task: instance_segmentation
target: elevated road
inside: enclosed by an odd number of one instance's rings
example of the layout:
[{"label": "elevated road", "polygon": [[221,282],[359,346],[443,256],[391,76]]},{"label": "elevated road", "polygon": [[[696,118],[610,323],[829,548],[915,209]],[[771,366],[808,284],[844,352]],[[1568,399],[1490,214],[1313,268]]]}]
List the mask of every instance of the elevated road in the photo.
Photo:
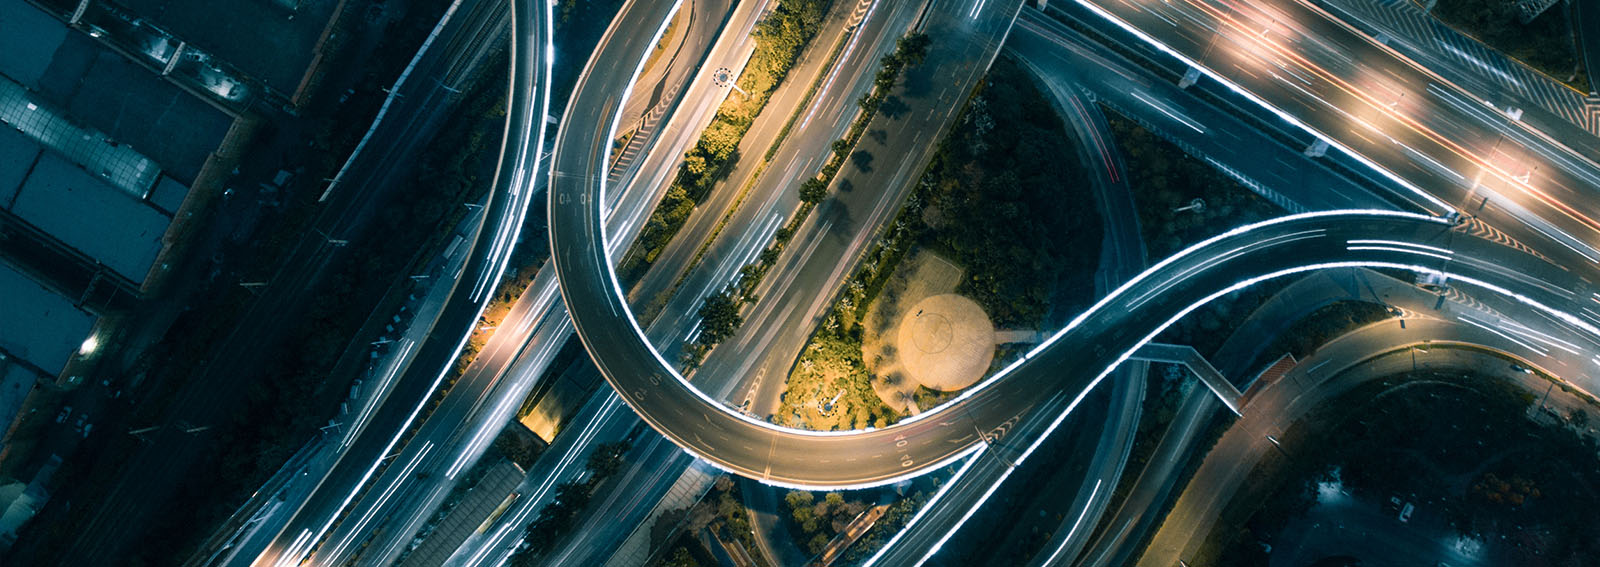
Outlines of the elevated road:
[{"label": "elevated road", "polygon": [[[1427,216],[1379,212],[1314,213],[1289,217],[1234,230],[1175,255],[1125,284],[1028,355],[1027,360],[1005,370],[942,407],[885,429],[850,432],[816,432],[781,428],[737,413],[692,388],[648,343],[628,310],[604,246],[599,203],[605,188],[596,157],[610,138],[603,105],[570,106],[553,159],[549,206],[554,265],[578,333],[607,380],[647,423],[695,455],[728,470],[773,484],[803,487],[845,487],[878,485],[910,477],[978,450],[1001,437],[1034,406],[1063,398],[1077,401],[1134,350],[1178,318],[1212,298],[1266,278],[1329,266],[1373,265],[1444,274],[1492,285],[1547,307],[1587,296],[1588,285],[1567,273],[1497,244],[1460,234],[1443,221]],[[1589,333],[1597,330],[1574,316],[1550,309],[1549,314]],[[1018,464],[1029,455],[1025,450],[1014,459]]]},{"label": "elevated road", "polygon": [[[1483,248],[1460,257],[1469,277],[1524,288],[1535,295],[1557,293],[1551,304],[1569,299],[1557,291],[1582,287],[1581,282],[1553,286],[1514,275],[1477,259],[1518,252],[1466,236],[1455,237],[1436,219],[1412,215],[1369,213],[1300,216],[1229,233],[1168,260],[1125,285],[1029,356],[1029,363],[1006,370],[946,406],[893,427],[857,432],[823,433],[780,428],[739,414],[693,388],[649,345],[624,300],[605,247],[599,203],[605,198],[604,153],[616,120],[613,100],[577,94],[564,121],[552,162],[549,208],[554,265],[577,330],[605,377],[645,421],[695,455],[731,471],[774,484],[807,487],[841,487],[883,484],[914,475],[980,449],[987,442],[1003,437],[1011,425],[1038,404],[1063,396],[1074,401],[1106,375],[1107,362],[1117,361],[1212,292],[1235,285],[1242,277],[1354,262],[1434,270],[1450,244]],[[1358,245],[1376,235],[1422,247]],[[1570,275],[1551,269],[1551,277],[1573,281]],[[1536,262],[1530,256],[1504,264]],[[1057,383],[1059,374],[1074,375]]]},{"label": "elevated road", "polygon": [[[149,440],[126,465],[120,480],[98,501],[74,501],[74,507],[93,506],[88,524],[74,531],[72,545],[58,563],[71,566],[114,564],[124,558],[161,507],[181,506],[175,496],[193,468],[214,451],[227,449],[214,440],[185,433],[189,429],[226,422],[240,411],[242,378],[254,376],[270,349],[263,349],[296,323],[314,298],[312,291],[350,255],[335,239],[356,239],[367,230],[394,191],[412,171],[418,152],[445,121],[456,97],[446,86],[460,82],[488,55],[494,39],[493,28],[485,25],[505,10],[499,3],[478,0],[462,0],[455,5],[454,19],[436,28],[431,44],[412,59],[406,81],[396,84],[394,95],[373,125],[365,143],[347,161],[341,181],[324,193],[321,208],[299,242],[292,244],[280,270],[271,275],[260,296],[217,349],[200,375],[176,394],[165,424],[189,424],[184,427],[165,427],[150,434]],[[509,198],[502,192],[493,202],[467,272],[474,284],[504,264],[507,250],[496,251],[487,242],[514,239],[531,195]],[[459,306],[442,314],[437,324],[443,328],[469,325],[477,309]],[[46,558],[12,557],[23,564],[45,564]]]},{"label": "elevated road", "polygon": [[1104,0],[1080,0],[1078,4],[1209,76],[1380,171],[1406,190],[1401,195],[1440,215],[1453,210],[1479,218],[1561,264],[1591,273],[1600,260],[1600,205],[1594,190],[1600,186],[1600,164],[1519,120],[1514,109],[1501,108],[1335,20],[1317,8],[1295,1],[1253,0],[1232,3],[1203,0],[1123,3]]},{"label": "elevated road", "polygon": [[[507,106],[507,128],[501,151],[501,166],[490,193],[482,229],[476,234],[465,266],[439,317],[441,322],[429,340],[418,346],[418,360],[444,361],[444,370],[433,371],[437,366],[410,373],[396,384],[387,401],[372,415],[366,428],[372,433],[355,439],[313,492],[291,513],[276,537],[258,553],[238,554],[240,561],[256,565],[299,564],[336,525],[370,478],[382,469],[385,459],[415,422],[438,387],[501,279],[533,196],[548,104],[549,7],[536,2],[518,1],[511,4],[513,39],[511,78],[512,91],[530,95],[512,98]],[[490,351],[481,356],[511,356],[503,351]]]}]

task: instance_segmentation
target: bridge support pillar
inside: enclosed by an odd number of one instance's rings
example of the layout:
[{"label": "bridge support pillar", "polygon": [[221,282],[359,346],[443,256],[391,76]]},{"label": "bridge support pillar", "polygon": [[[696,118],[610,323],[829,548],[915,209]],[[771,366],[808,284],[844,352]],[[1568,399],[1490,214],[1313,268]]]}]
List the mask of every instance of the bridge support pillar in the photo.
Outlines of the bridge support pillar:
[{"label": "bridge support pillar", "polygon": [[1182,364],[1194,374],[1236,415],[1242,415],[1241,405],[1243,394],[1212,365],[1191,346],[1154,343],[1148,343],[1135,352],[1130,358],[1134,360],[1175,364]]}]

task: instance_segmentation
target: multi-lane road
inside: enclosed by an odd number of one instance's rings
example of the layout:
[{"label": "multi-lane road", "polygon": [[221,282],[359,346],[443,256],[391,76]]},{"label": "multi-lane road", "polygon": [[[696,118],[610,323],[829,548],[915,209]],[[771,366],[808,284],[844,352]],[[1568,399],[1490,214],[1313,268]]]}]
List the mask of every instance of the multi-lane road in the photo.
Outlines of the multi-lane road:
[{"label": "multi-lane road", "polygon": [[1600,187],[1600,165],[1515,119],[1513,115],[1395,53],[1392,49],[1335,21],[1325,13],[1299,2],[1262,0],[1227,4],[1203,1],[1125,3],[1087,0],[1081,4],[1274,110],[1288,121],[1309,129],[1389,175],[1422,206],[1439,214],[1454,210],[1479,217],[1564,264],[1593,267],[1600,259],[1600,201],[1594,198],[1594,187]]},{"label": "multi-lane road", "polygon": [[[62,563],[68,565],[114,564],[153,512],[170,502],[201,450],[215,446],[184,431],[226,421],[244,399],[238,395],[239,383],[229,377],[253,375],[266,350],[262,349],[306,308],[316,284],[349,255],[332,239],[353,238],[367,228],[414,161],[426,140],[446,120],[454,94],[445,87],[463,80],[475,62],[485,59],[493,44],[493,32],[480,25],[497,11],[494,2],[465,2],[459,19],[436,30],[432,48],[421,52],[409,65],[410,78],[398,86],[366,140],[345,166],[349,179],[331,186],[309,231],[291,250],[283,268],[271,276],[262,293],[198,379],[178,394],[167,424],[188,424],[156,430],[128,465],[118,484],[95,506],[90,523],[77,533]],[[484,217],[486,238],[512,239],[531,200],[506,198],[501,194]],[[493,254],[484,246],[466,268],[473,274],[484,273],[503,263],[509,249]],[[468,325],[473,313],[442,313],[442,325]]]},{"label": "multi-lane road", "polygon": [[[523,95],[512,99],[507,107],[508,125],[501,155],[501,173],[496,179],[485,214],[483,227],[474,238],[469,257],[439,318],[451,324],[440,328],[439,337],[418,345],[418,359],[445,362],[444,369],[430,365],[402,377],[366,423],[367,434],[356,438],[343,451],[334,467],[318,482],[316,490],[295,506],[286,507],[282,527],[271,541],[261,540],[263,549],[236,554],[240,561],[258,565],[297,564],[316,547],[338,523],[339,519],[376,473],[408,475],[420,457],[414,457],[397,467],[384,467],[388,456],[427,405],[479,316],[487,305],[506,267],[532,200],[548,102],[548,6],[513,4],[512,9],[513,28],[526,34],[514,38],[511,79],[513,90]],[[504,349],[487,348],[480,358],[507,357],[521,346]],[[427,441],[405,447],[420,447],[424,455],[432,450]],[[360,523],[371,516],[356,515]]]},{"label": "multi-lane road", "polygon": [[[548,184],[554,275],[547,269],[533,289],[552,290],[556,278],[579,335],[607,380],[644,421],[695,456],[724,468],[771,484],[812,487],[874,486],[913,476],[974,453],[993,454],[992,444],[1028,419],[1043,436],[1132,350],[1203,300],[1253,279],[1336,265],[1384,265],[1459,276],[1487,291],[1534,303],[1567,331],[1595,332],[1580,315],[1561,310],[1588,295],[1587,269],[1575,274],[1428,217],[1369,211],[1295,217],[1229,233],[1160,263],[1119,288],[1022,361],[943,407],[887,429],[823,433],[779,428],[732,409],[725,396],[741,387],[756,408],[775,399],[782,381],[752,379],[752,359],[785,367],[824,305],[821,301],[859,255],[863,239],[900,198],[875,195],[868,219],[849,218],[845,235],[819,214],[808,225],[817,246],[793,246],[767,286],[796,287],[795,298],[772,305],[813,302],[808,310],[773,311],[748,328],[772,334],[746,357],[721,357],[697,378],[707,396],[675,373],[634,321],[611,259],[629,239],[652,198],[624,199],[609,183],[610,147],[638,58],[592,56],[559,125]],[[1596,185],[1595,164],[1456,87],[1306,6],[1294,3],[1223,5],[1213,3],[1117,4],[1085,0],[1084,5],[1209,72],[1380,170],[1418,207],[1441,213],[1459,209],[1482,217],[1561,263],[1589,267],[1600,258],[1589,193]],[[479,430],[455,425],[409,442],[368,494],[353,507],[350,497],[311,499],[263,556],[263,563],[303,557],[343,514],[326,560],[337,563],[372,529],[367,520],[389,514],[389,494],[436,504],[447,484],[436,482],[417,499],[413,471],[430,470],[452,477],[488,443]],[[512,100],[506,155],[496,193],[526,199],[542,176],[539,137],[547,61],[540,57],[546,11],[517,3]],[[935,2],[923,12],[898,11],[890,22],[921,16],[938,34],[932,59],[959,61],[966,85],[977,79],[1010,30],[1021,2]],[[449,422],[506,417],[498,396],[528,388],[495,389],[510,367],[531,349],[547,360],[568,324],[548,291],[518,316],[522,330],[484,352],[485,367]],[[792,203],[781,187],[808,173],[803,144],[785,145],[776,160],[784,174],[763,176],[765,200],[736,210],[730,233],[743,234]],[[932,145],[965,96],[960,88],[925,101],[927,139],[894,140],[912,154]],[[328,486],[361,489],[394,444],[348,457],[343,477],[329,475]],[[709,289],[744,250],[736,244],[721,244],[688,287]],[[463,283],[475,300],[485,292],[483,274],[498,273],[499,257],[475,252]],[[678,4],[629,2],[617,22],[664,22]],[[652,152],[634,172],[645,186],[664,180],[678,152]],[[874,176],[873,185],[903,191],[920,171],[919,158]],[[647,34],[608,34],[601,48],[642,54],[655,40]],[[418,525],[417,519],[392,530],[379,550],[388,558]],[[510,248],[506,233],[486,230],[479,245],[492,253]],[[695,126],[660,136],[668,147],[685,147]],[[682,331],[690,310],[678,305],[664,326]],[[855,85],[866,71],[856,64],[841,85]],[[713,105],[691,109],[697,125]],[[992,467],[996,482],[1008,474],[1005,467]],[[1006,461],[1019,465],[1031,448]],[[384,432],[405,430],[385,422]]]},{"label": "multi-lane road", "polygon": [[550,223],[557,273],[579,334],[605,376],[645,421],[692,453],[730,471],[775,484],[809,487],[871,486],[903,479],[985,448],[1034,407],[1061,398],[1077,400],[1147,340],[1181,316],[1222,293],[1266,279],[1326,266],[1376,265],[1446,275],[1545,306],[1547,314],[1583,331],[1600,334],[1593,326],[1557,308],[1588,296],[1588,285],[1554,266],[1537,266],[1520,252],[1454,231],[1449,223],[1428,216],[1372,211],[1297,215],[1230,231],[1165,260],[1113,292],[1019,362],[939,408],[888,428],[849,432],[817,432],[783,428],[747,417],[697,391],[654,351],[630,315],[602,245],[599,208],[593,204],[602,187],[583,173],[585,161],[561,150],[578,146],[562,145],[554,157]]},{"label": "multi-lane road", "polygon": [[[1294,271],[1319,262],[1325,265],[1361,262],[1449,272],[1481,281],[1497,292],[1521,290],[1516,297],[1544,296],[1549,305],[1563,305],[1583,283],[1555,269],[1542,280],[1500,268],[1483,260],[1512,254],[1506,265],[1538,265],[1539,261],[1495,244],[1458,234],[1421,217],[1371,213],[1306,217],[1266,225],[1215,241],[1142,275],[1075,323],[1053,348],[1043,348],[1009,376],[962,398],[949,408],[904,425],[881,430],[832,435],[781,429],[744,417],[688,386],[651,347],[631,315],[613,272],[601,225],[606,142],[613,103],[590,104],[574,128],[572,112],[581,98],[575,97],[553,158],[550,209],[555,262],[566,302],[572,307],[580,336],[608,379],[645,420],[696,455],[729,469],[774,483],[819,486],[874,484],[902,477],[968,452],[984,450],[983,436],[1001,431],[983,425],[1001,426],[1058,390],[1030,389],[1033,396],[992,394],[1018,382],[1037,381],[1059,352],[1093,349],[1076,342],[1084,335],[1101,339],[1089,365],[1107,363],[1107,342],[1121,346],[1139,342],[1137,331],[1113,323],[1135,306],[1162,305],[1181,315],[1187,305],[1174,295],[1197,300],[1213,289],[1194,282],[1237,282],[1240,274]],[[1567,218],[1551,222],[1539,215],[1525,215],[1518,220],[1534,219],[1528,240],[1554,241],[1584,257],[1582,239],[1540,228],[1587,219],[1559,203],[1543,202]],[[1440,213],[1453,208],[1392,167],[1382,169],[1413,191],[1411,198]],[[1532,173],[1518,174],[1494,163],[1478,163],[1491,180],[1527,185]],[[1561,147],[1546,147],[1541,156],[1554,158],[1582,176],[1583,165]],[[1422,150],[1409,149],[1420,156],[1408,172],[1448,170]],[[1580,318],[1552,308],[1548,314],[1569,327],[1592,331]],[[1295,235],[1275,232],[1291,225],[1306,231]],[[1473,114],[1478,121],[1496,121],[1493,112]],[[1332,136],[1339,146],[1356,150],[1343,136]],[[934,439],[953,442],[950,447],[930,447]],[[1411,124],[1398,115],[1386,115],[1400,124]],[[843,475],[838,462],[854,463]],[[1316,128],[1322,134],[1350,132]],[[1106,309],[1121,300],[1123,310]],[[1352,151],[1372,162],[1368,153]],[[1145,330],[1160,327],[1146,321]]]}]

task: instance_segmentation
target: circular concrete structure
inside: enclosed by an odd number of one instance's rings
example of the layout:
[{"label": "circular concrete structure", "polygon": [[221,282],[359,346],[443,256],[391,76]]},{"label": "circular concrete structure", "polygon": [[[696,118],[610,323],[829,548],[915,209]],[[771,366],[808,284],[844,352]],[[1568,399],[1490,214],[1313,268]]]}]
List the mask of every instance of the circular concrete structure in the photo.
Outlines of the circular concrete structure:
[{"label": "circular concrete structure", "polygon": [[955,294],[944,294],[924,298],[909,310],[900,322],[896,345],[900,358],[910,377],[928,388],[941,391],[956,391],[971,385],[983,377],[993,359],[995,333],[993,325],[982,308],[971,299]]}]

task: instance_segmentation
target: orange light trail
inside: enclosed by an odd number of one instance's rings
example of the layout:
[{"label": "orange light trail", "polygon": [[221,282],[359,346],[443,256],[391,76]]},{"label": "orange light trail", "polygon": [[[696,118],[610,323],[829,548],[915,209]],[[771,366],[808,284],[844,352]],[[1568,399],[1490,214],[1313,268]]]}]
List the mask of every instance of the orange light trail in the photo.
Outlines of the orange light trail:
[{"label": "orange light trail", "polygon": [[[1364,102],[1437,145],[1465,160],[1490,172],[1497,178],[1523,191],[1536,199],[1595,231],[1600,233],[1600,223],[1528,183],[1520,180],[1465,147],[1446,139],[1420,122],[1392,109],[1353,85],[1271,38],[1256,33],[1239,20],[1204,2],[1189,2],[1212,17],[1219,25],[1227,27],[1260,44],[1276,55],[1291,60],[1345,93]],[[1269,64],[1274,63],[1255,53],[1236,35],[1228,35],[1237,47]],[[1241,6],[1254,8],[1246,4],[1227,3],[1228,8],[1245,13]]]}]

